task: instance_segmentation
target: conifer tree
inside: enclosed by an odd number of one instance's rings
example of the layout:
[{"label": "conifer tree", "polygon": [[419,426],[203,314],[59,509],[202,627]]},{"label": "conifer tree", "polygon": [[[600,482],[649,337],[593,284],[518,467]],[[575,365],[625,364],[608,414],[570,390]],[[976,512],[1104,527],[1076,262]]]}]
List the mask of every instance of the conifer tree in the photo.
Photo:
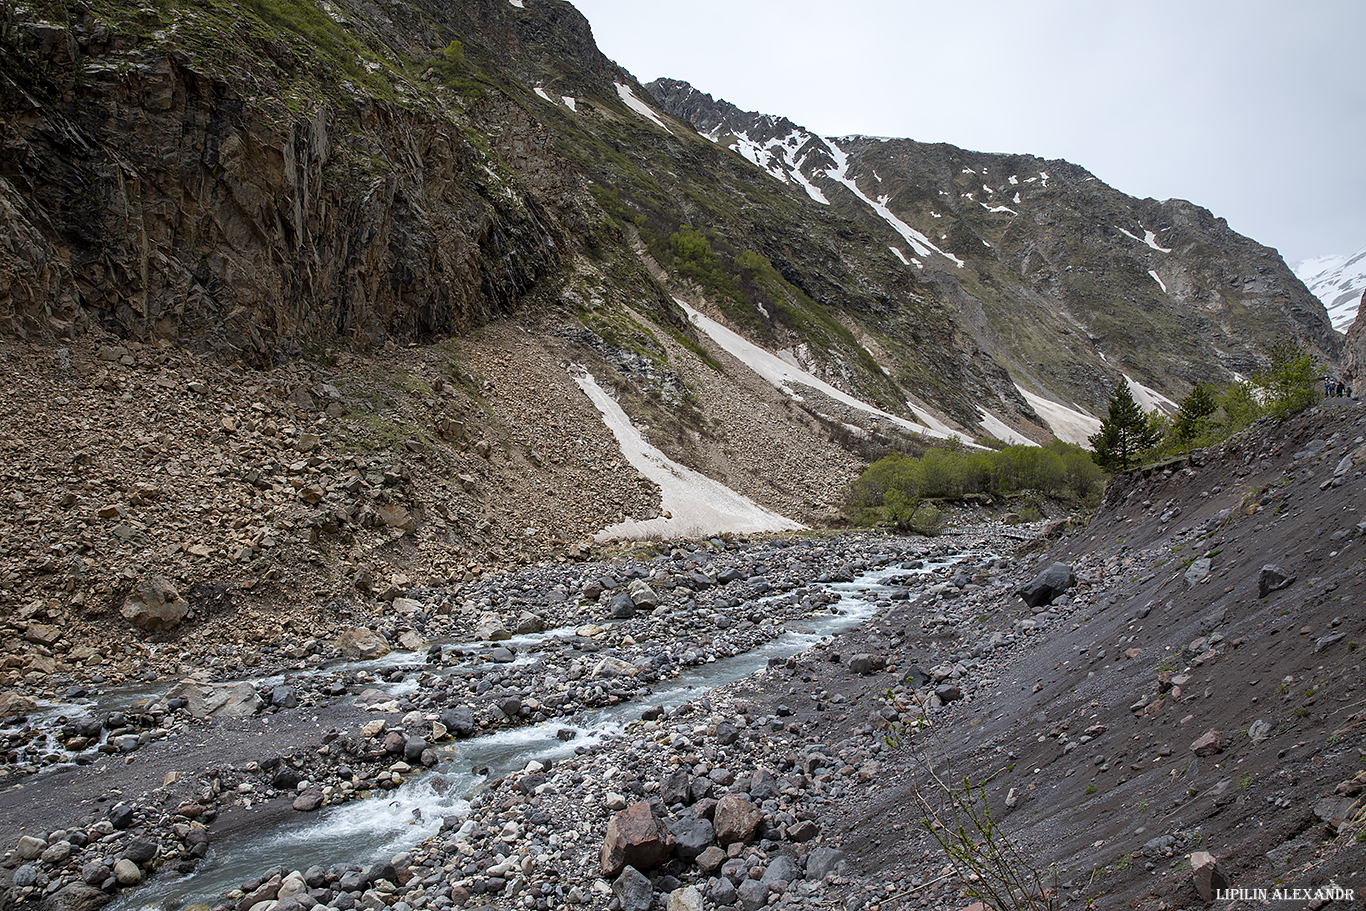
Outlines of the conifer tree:
[{"label": "conifer tree", "polygon": [[1180,405],[1173,423],[1173,435],[1178,442],[1187,443],[1196,438],[1205,428],[1206,419],[1215,413],[1219,406],[1209,385],[1199,381]]},{"label": "conifer tree", "polygon": [[1133,398],[1127,379],[1122,379],[1109,403],[1107,418],[1102,421],[1100,432],[1088,438],[1094,452],[1092,458],[1102,468],[1109,472],[1125,471],[1139,463],[1143,453],[1157,444],[1160,436]]}]

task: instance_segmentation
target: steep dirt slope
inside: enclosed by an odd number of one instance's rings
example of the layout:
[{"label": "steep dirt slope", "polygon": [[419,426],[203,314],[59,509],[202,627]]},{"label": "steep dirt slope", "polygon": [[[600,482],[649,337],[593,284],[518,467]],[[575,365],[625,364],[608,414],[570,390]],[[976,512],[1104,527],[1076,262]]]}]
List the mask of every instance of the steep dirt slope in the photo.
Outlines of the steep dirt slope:
[{"label": "steep dirt slope", "polygon": [[[865,799],[845,807],[841,839],[861,872],[906,888],[851,892],[851,907],[961,906],[963,882],[946,871],[944,854],[924,832],[918,793],[940,808],[944,797],[925,774],[932,769],[957,788],[981,784],[999,829],[1073,906],[1095,895],[1104,907],[1197,905],[1188,857],[1194,851],[1213,852],[1233,888],[1343,886],[1366,892],[1366,844],[1361,844],[1366,682],[1366,536],[1366,407],[1330,403],[1283,424],[1264,423],[1216,449],[1117,479],[1095,521],[989,585],[895,605],[874,629],[830,646],[842,655],[882,652],[902,673],[859,676],[819,654],[790,671],[805,692],[848,696],[837,720],[821,710],[797,712],[809,742],[890,743]],[[1078,584],[1052,605],[1031,611],[1011,589],[1056,559],[1074,567]],[[944,684],[959,690],[949,708],[921,707]],[[1290,581],[1263,593],[1263,566],[1274,563]],[[905,669],[935,668],[929,688],[915,691]],[[776,685],[767,704],[800,704]]]}]

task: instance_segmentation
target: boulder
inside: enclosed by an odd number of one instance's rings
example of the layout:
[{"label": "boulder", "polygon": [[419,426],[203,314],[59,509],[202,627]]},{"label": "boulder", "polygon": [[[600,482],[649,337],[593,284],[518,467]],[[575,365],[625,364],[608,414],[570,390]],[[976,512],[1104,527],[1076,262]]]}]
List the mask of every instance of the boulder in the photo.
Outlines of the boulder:
[{"label": "boulder", "polygon": [[1016,593],[1032,608],[1048,605],[1076,583],[1076,576],[1069,565],[1059,562],[1055,562],[1035,576],[1030,582],[1018,589]]},{"label": "boulder", "polygon": [[628,592],[635,607],[649,610],[658,606],[660,602],[657,594],[645,580],[638,579],[632,581],[628,587]]},{"label": "boulder", "polygon": [[1212,565],[1211,558],[1203,556],[1193,560],[1184,573],[1184,581],[1188,587],[1193,587],[1210,573]]},{"label": "boulder", "polygon": [[1194,885],[1202,900],[1206,902],[1213,901],[1217,892],[1228,888],[1228,881],[1214,856],[1208,852],[1198,851],[1191,854],[1190,858],[1193,874]]},{"label": "boulder", "polygon": [[172,688],[167,694],[167,698],[182,698],[186,700],[186,708],[195,719],[212,717],[219,718],[252,716],[265,704],[248,681],[226,684],[213,684],[185,681]]},{"label": "boulder", "polygon": [[1295,582],[1297,577],[1293,572],[1289,572],[1274,564],[1267,564],[1260,568],[1258,580],[1259,597],[1264,598],[1272,592],[1287,588]]},{"label": "boulder", "polygon": [[676,841],[675,854],[683,862],[691,862],[704,852],[715,840],[715,831],[712,823],[705,818],[693,817],[686,817],[678,820],[672,820],[669,824],[669,828]]},{"label": "boulder", "polygon": [[441,713],[439,720],[446,730],[458,737],[466,737],[473,733],[476,727],[473,712],[469,707],[462,705],[452,707]]},{"label": "boulder", "polygon": [[601,868],[604,876],[615,877],[629,865],[639,870],[650,870],[666,862],[672,854],[675,842],[668,828],[654,813],[648,802],[640,801],[615,814],[608,824],[601,852]]},{"label": "boulder", "polygon": [[766,905],[769,889],[768,885],[758,880],[746,879],[737,887],[738,903],[741,911],[758,911]]},{"label": "boulder", "polygon": [[354,627],[345,630],[337,637],[335,644],[342,657],[352,660],[373,660],[387,655],[391,650],[384,638],[374,631],[363,627]]},{"label": "boulder", "polygon": [[479,619],[475,632],[475,637],[482,641],[503,641],[511,639],[512,635],[497,615],[486,611]]},{"label": "boulder", "polygon": [[1211,730],[1202,735],[1191,743],[1190,750],[1198,757],[1207,757],[1223,752],[1225,745],[1225,739],[1219,731]]},{"label": "boulder", "polygon": [[713,820],[718,843],[724,847],[734,843],[747,844],[754,840],[763,821],[763,812],[751,803],[749,799],[739,794],[727,794],[718,801],[714,811]]},{"label": "boulder", "polygon": [[143,875],[137,864],[125,857],[117,861],[114,866],[114,876],[119,884],[125,886],[136,885],[142,881]]},{"label": "boulder", "polygon": [[612,656],[608,656],[601,659],[594,668],[590,675],[595,678],[610,677],[626,677],[638,675],[639,669],[634,665],[621,659]]},{"label": "boulder", "polygon": [[0,693],[0,718],[14,717],[28,714],[36,710],[37,704],[33,699],[11,692]]},{"label": "boulder", "polygon": [[650,911],[653,903],[653,885],[649,879],[633,867],[628,866],[612,885],[612,889],[618,900],[620,911]]},{"label": "boulder", "polygon": [[376,511],[380,520],[386,527],[399,530],[406,534],[414,533],[418,524],[415,518],[406,508],[398,504],[384,504],[377,507]]},{"label": "boulder", "polygon": [[851,672],[861,675],[866,675],[883,670],[886,666],[886,661],[883,656],[866,653],[862,653],[854,656],[850,659],[848,667]]},{"label": "boulder", "polygon": [[71,882],[45,899],[39,906],[44,911],[92,911],[107,904],[115,896],[91,885],[80,882]]},{"label": "boulder", "polygon": [[702,895],[696,886],[687,886],[670,891],[667,902],[666,911],[703,911],[704,907]]},{"label": "boulder", "polygon": [[613,596],[610,606],[610,618],[615,619],[632,619],[635,615],[636,605],[629,592],[622,592]]},{"label": "boulder", "polygon": [[806,876],[807,880],[822,881],[828,874],[837,873],[844,861],[843,851],[833,848],[821,846],[812,849],[808,854],[806,860]]},{"label": "boulder", "polygon": [[126,599],[120,611],[121,615],[139,628],[149,631],[171,630],[178,626],[188,613],[189,605],[163,576],[156,575],[141,583]]}]

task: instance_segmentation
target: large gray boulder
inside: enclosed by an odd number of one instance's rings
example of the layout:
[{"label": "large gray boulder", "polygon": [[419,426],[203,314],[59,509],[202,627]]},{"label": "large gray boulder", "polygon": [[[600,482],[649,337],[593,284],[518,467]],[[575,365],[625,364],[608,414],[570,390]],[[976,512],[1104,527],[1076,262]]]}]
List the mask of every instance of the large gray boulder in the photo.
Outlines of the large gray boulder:
[{"label": "large gray boulder", "polygon": [[1264,598],[1271,593],[1288,587],[1296,581],[1296,573],[1284,570],[1280,566],[1273,564],[1267,564],[1260,568],[1258,581],[1259,597]]},{"label": "large gray boulder", "polygon": [[167,694],[168,698],[185,698],[187,711],[195,718],[247,717],[256,714],[264,705],[263,701],[249,682],[225,684],[213,684],[185,681],[172,688]]},{"label": "large gray boulder", "polygon": [[1048,605],[1076,583],[1076,577],[1071,567],[1061,562],[1056,562],[1042,571],[1029,582],[1017,590],[1017,594],[1032,608]]}]

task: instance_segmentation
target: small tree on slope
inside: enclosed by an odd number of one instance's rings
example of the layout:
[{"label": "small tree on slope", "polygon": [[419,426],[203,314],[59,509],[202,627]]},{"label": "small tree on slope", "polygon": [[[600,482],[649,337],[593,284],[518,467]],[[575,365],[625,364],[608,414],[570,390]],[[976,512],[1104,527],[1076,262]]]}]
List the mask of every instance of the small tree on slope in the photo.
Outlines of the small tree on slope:
[{"label": "small tree on slope", "polygon": [[1102,421],[1100,432],[1088,438],[1094,452],[1092,458],[1102,468],[1109,472],[1125,471],[1139,463],[1144,452],[1156,445],[1161,435],[1135,402],[1126,379],[1122,379],[1109,403],[1107,418]]}]

